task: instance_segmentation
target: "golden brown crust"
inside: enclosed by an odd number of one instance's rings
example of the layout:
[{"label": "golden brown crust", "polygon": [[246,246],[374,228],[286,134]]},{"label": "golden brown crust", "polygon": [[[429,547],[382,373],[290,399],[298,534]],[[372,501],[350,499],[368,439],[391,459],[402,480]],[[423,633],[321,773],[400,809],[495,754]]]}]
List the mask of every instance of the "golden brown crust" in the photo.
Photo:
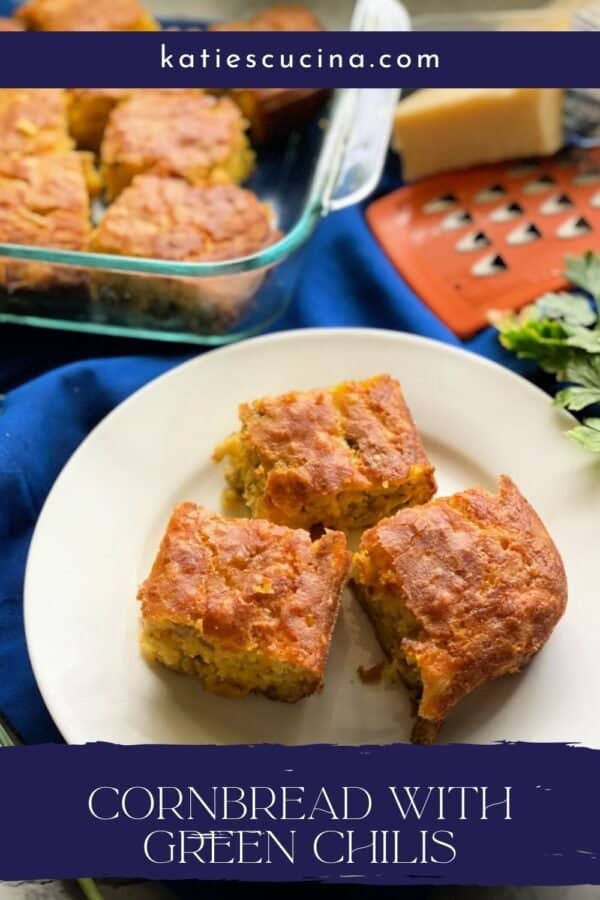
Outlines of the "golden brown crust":
[{"label": "golden brown crust", "polygon": [[[407,484],[414,483],[421,502],[428,500],[436,490],[432,469],[398,383],[387,374],[362,381],[349,381],[332,388],[290,393],[274,398],[264,398],[241,406],[239,412],[242,428],[239,437],[247,461],[251,461],[252,470],[245,473],[245,479],[259,479],[263,485],[251,504],[253,513],[290,526],[305,527],[321,524],[337,527],[359,527],[377,520],[378,510],[364,505],[360,513],[345,508],[358,500],[376,494],[394,497],[395,491],[399,492],[395,509],[411,501],[413,494],[402,496]],[[217,460],[228,453],[227,443],[216,451]]]},{"label": "golden brown crust", "polygon": [[244,181],[252,170],[254,157],[245,134],[246,123],[236,105],[228,97],[215,97],[196,90],[162,91],[147,90],[136,92],[119,104],[111,113],[101,145],[101,155],[107,190],[110,197],[115,197],[138,174],[150,172],[183,177],[194,184]]},{"label": "golden brown crust", "polygon": [[247,255],[272,243],[280,235],[273,225],[271,212],[252,192],[232,184],[194,186],[181,179],[142,174],[111,204],[92,237],[90,248],[98,252],[184,261],[223,260]]},{"label": "golden brown crust", "polygon": [[[255,88],[251,89],[235,89],[231,93],[250,123],[252,136],[257,142],[262,143],[310,120],[315,114],[328,94],[328,90],[311,88]],[[300,4],[282,5],[268,7],[248,19],[214,25],[210,30],[229,31],[323,31],[323,26],[310,10]]]},{"label": "golden brown crust", "polygon": [[14,19],[2,17],[0,17],[0,31],[22,31],[23,29],[19,22]]},{"label": "golden brown crust", "polygon": [[417,715],[428,723],[440,723],[456,703],[487,680],[522,669],[547,640],[564,611],[567,598],[566,578],[560,555],[540,519],[509,478],[501,476],[497,495],[477,487],[414,509],[403,510],[365,533],[354,561],[354,577],[359,587],[372,586],[381,593],[365,600],[372,619],[376,620],[382,596],[395,597],[416,621],[416,635],[398,640],[397,650],[420,670],[423,688]]},{"label": "golden brown crust", "polygon": [[211,26],[209,30],[228,31],[322,31],[323,26],[316,16],[306,7],[301,4],[293,4],[287,5],[281,4],[267,7],[246,20],[241,20],[219,23]]},{"label": "golden brown crust", "polygon": [[99,150],[103,134],[110,114],[116,105],[131,94],[131,89],[115,88],[87,88],[85,89],[69,89],[68,94],[69,102],[68,111],[69,130],[78,147],[95,152]]},{"label": "golden brown crust", "polygon": [[249,29],[256,31],[323,31],[323,25],[313,12],[301,4],[276,4],[259,11],[249,19]]},{"label": "golden brown crust", "polygon": [[[0,242],[52,247],[60,249],[84,250],[91,229],[89,200],[86,182],[87,161],[77,152],[66,154],[16,157],[0,156]],[[50,266],[40,263],[5,259],[0,261],[0,285],[11,292],[23,288],[39,290],[62,284],[78,284],[83,276],[78,270]]]},{"label": "golden brown crust", "polygon": [[182,503],[174,510],[149,577],[140,588],[139,595],[144,623],[152,625],[168,624],[193,628],[204,638],[226,648],[242,652],[258,651],[263,655],[301,667],[321,679],[338,610],[341,592],[349,571],[350,559],[343,533],[329,532],[313,543],[308,532],[280,527],[261,520],[225,519],[191,503]]},{"label": "golden brown crust", "polygon": [[17,154],[63,153],[71,149],[73,144],[67,130],[67,104],[65,91],[61,89],[0,89],[0,144],[2,155]]},{"label": "golden brown crust", "polygon": [[75,0],[28,0],[16,10],[16,15],[26,27],[33,30],[56,31],[105,31],[156,30],[158,25],[148,11],[136,0]]}]

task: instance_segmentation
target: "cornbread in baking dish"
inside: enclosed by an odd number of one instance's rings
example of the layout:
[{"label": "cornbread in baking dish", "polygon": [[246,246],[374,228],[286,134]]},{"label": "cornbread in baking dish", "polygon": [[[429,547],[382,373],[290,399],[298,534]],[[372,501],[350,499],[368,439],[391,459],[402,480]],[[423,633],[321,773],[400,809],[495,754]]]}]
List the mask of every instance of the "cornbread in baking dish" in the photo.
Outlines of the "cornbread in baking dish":
[{"label": "cornbread in baking dish", "polygon": [[478,487],[397,513],[364,533],[353,563],[353,578],[361,603],[369,616],[393,672],[411,689],[418,709],[413,738],[417,742],[432,742],[451,709],[465,696],[490,679],[521,670],[542,647],[565,610],[567,598],[566,577],[559,552],[536,513],[509,478],[502,475],[496,495]]},{"label": "cornbread in baking dish", "polygon": [[27,0],[17,10],[15,15],[28,29],[47,31],[138,31],[157,30],[159,26],[150,13],[136,0],[75,0]]},{"label": "cornbread in baking dish", "polygon": [[[250,254],[272,243],[279,237],[270,208],[260,202],[252,192],[232,184],[194,186],[182,179],[155,175],[139,175],[108,209],[91,237],[88,249],[101,253],[190,262],[226,260]],[[211,278],[145,276],[96,269],[92,275],[93,294],[97,300],[104,300],[119,308],[150,312],[161,318],[177,312],[189,320],[216,331],[229,327],[242,315],[265,275],[261,270]]]},{"label": "cornbread in baking dish", "polygon": [[124,99],[131,94],[131,89],[113,88],[89,88],[87,89],[69,89],[68,94],[69,101],[68,110],[68,120],[69,130],[78,147],[95,152],[99,150],[105,128],[110,114],[117,103]]},{"label": "cornbread in baking dish", "polygon": [[214,451],[216,461],[227,458],[226,478],[233,493],[245,501],[253,515],[293,527],[309,528],[315,525],[346,529],[368,526],[402,507],[427,502],[435,492],[434,469],[427,457],[398,382],[388,375],[381,375],[362,381],[348,381],[331,388],[289,393],[278,397],[261,399],[240,406],[241,430],[226,440]]},{"label": "cornbread in baking dish", "polygon": [[148,90],[134,93],[115,108],[110,115],[101,146],[102,167],[108,196],[113,199],[129,184],[135,175],[151,171],[159,174],[181,176],[193,184],[228,182],[240,183],[248,177],[254,165],[254,154],[250,147],[246,134],[247,123],[235,103],[226,97],[215,97],[194,89],[173,91]]},{"label": "cornbread in baking dish", "polygon": [[[250,123],[251,135],[256,142],[263,143],[280,134],[287,134],[290,129],[305,124],[315,115],[329,91],[318,88],[253,88],[232,90],[231,94]],[[323,26],[310,10],[300,4],[284,5],[269,6],[248,19],[213,25],[210,30],[229,31],[323,31]]]},{"label": "cornbread in baking dish", "polygon": [[302,4],[276,4],[260,10],[249,18],[215,24],[211,26],[211,30],[238,31],[323,31],[323,26],[314,13]]},{"label": "cornbread in baking dish", "polygon": [[0,148],[3,157],[12,154],[62,153],[72,149],[73,143],[68,133],[67,124],[67,104],[65,91],[61,89],[0,89]]},{"label": "cornbread in baking dish", "polygon": [[190,502],[178,505],[173,512],[150,575],[139,590],[142,616],[141,646],[146,659],[198,678],[205,690],[234,698],[258,692],[272,699],[294,702],[317,691],[322,685],[332,634],[350,564],[344,534],[329,531],[313,543],[307,531],[289,529],[259,520],[222,518]]},{"label": "cornbread in baking dish", "polygon": [[[74,151],[60,155],[44,154],[37,156],[12,156],[0,155],[0,243],[26,244],[69,250],[84,250],[91,231],[89,199],[87,184],[88,159]],[[82,283],[84,275],[76,268],[54,266],[43,263],[5,258],[0,258],[0,287],[10,292],[22,290],[43,290],[56,287],[76,286]]]}]

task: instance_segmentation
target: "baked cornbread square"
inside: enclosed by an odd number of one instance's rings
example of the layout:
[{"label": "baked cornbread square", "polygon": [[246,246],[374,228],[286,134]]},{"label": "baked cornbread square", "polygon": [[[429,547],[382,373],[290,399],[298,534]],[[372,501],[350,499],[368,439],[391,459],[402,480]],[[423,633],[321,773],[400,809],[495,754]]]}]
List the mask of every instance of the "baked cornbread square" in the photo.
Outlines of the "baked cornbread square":
[{"label": "baked cornbread square", "polygon": [[67,124],[67,104],[65,91],[61,89],[0,89],[0,148],[2,155],[19,154],[63,153],[73,148],[73,143],[68,133]]},{"label": "baked cornbread square", "polygon": [[47,31],[137,31],[158,30],[158,25],[152,16],[138,0],[77,0],[28,0],[16,10],[16,16],[28,29]]},{"label": "baked cornbread square", "polygon": [[[89,247],[95,252],[188,262],[212,261],[230,259],[253,253],[275,241],[279,234],[274,224],[272,211],[251,192],[233,184],[194,186],[182,179],[142,174],[136,177],[109,208],[92,236]],[[229,326],[240,316],[264,277],[261,271],[212,278],[148,277],[98,270],[92,274],[93,293],[98,300],[113,300],[114,304],[160,315],[177,311],[206,329],[221,330]]]},{"label": "baked cornbread square", "polygon": [[521,670],[542,647],[565,610],[568,586],[560,554],[538,516],[509,477],[501,476],[497,494],[477,487],[412,509],[403,510],[364,533],[353,563],[353,577],[360,599],[373,624],[380,643],[390,662],[391,671],[406,682],[416,701],[418,715],[412,740],[431,743],[450,710],[465,696],[492,678]]},{"label": "baked cornbread square", "polygon": [[108,197],[114,198],[139,174],[151,172],[182,177],[194,184],[228,182],[240,183],[248,177],[254,165],[254,154],[250,147],[246,134],[247,123],[236,104],[227,97],[216,97],[197,90],[163,91],[146,90],[134,93],[115,108],[110,115],[101,147],[101,158]]},{"label": "baked cornbread square", "polygon": [[427,502],[435,492],[434,470],[426,454],[398,382],[388,375],[379,375],[363,381],[346,381],[334,387],[263,398],[240,406],[241,430],[222,443],[213,454],[217,461],[227,457],[226,478],[233,493],[245,501],[253,515],[293,527],[309,528],[316,525],[345,529],[365,527],[404,506]]},{"label": "baked cornbread square", "polygon": [[[0,156],[0,243],[26,244],[68,250],[84,250],[91,231],[87,175],[88,162],[83,155],[73,152],[59,155],[45,154],[38,156]],[[83,279],[82,270],[0,257],[0,287],[10,292],[21,290],[45,290],[50,288],[79,285]]]},{"label": "baked cornbread square", "polygon": [[0,31],[19,31],[23,30],[22,26],[14,19],[4,17],[0,17]]},{"label": "baked cornbread square", "polygon": [[[286,134],[293,128],[304,124],[315,115],[329,91],[318,88],[252,88],[231,90],[231,94],[250,123],[251,135],[256,142],[263,143],[281,134]],[[311,11],[301,4],[281,5],[267,7],[248,19],[213,25],[210,30],[229,31],[323,31],[323,26]]]},{"label": "baked cornbread square", "polygon": [[204,688],[213,693],[237,697],[259,692],[273,699],[293,702],[313,693],[322,685],[331,639],[350,562],[344,534],[329,531],[314,543],[306,531],[289,529],[258,520],[224,518],[190,502],[178,505],[173,512],[151,572],[139,591],[142,617],[141,645],[146,658],[198,678]]},{"label": "baked cornbread square", "polygon": [[132,93],[131,89],[115,88],[89,88],[85,89],[72,89],[68,91],[68,120],[69,130],[78,147],[89,151],[98,152],[107,123],[110,114],[116,105]]}]

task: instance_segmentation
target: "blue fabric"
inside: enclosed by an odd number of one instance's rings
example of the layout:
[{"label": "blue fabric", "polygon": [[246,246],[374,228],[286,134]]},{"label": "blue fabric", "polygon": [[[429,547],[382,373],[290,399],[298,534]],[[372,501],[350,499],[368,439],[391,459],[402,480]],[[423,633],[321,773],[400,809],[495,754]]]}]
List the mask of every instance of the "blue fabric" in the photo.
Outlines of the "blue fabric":
[{"label": "blue fabric", "polygon": [[[111,409],[143,384],[190,356],[190,348],[76,335],[7,326],[0,328],[0,392],[7,391],[0,420],[0,709],[29,743],[60,739],[39,695],[27,657],[22,623],[22,592],[25,561],[34,525],[50,488],[59,471],[84,437]],[[369,326],[414,332],[456,345],[461,343],[419,300],[402,281],[372,237],[360,207],[331,215],[323,221],[305,250],[293,302],[274,330],[303,327]],[[493,331],[487,328],[464,346],[523,372],[530,371],[501,348]],[[398,183],[393,167],[379,189],[383,192]]]}]

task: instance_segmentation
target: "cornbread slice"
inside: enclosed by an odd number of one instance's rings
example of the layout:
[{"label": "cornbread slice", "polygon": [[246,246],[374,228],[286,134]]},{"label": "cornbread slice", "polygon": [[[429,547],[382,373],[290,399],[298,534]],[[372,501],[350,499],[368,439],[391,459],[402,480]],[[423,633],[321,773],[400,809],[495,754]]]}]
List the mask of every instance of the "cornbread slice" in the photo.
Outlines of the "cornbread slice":
[{"label": "cornbread slice", "polygon": [[72,149],[73,143],[67,131],[67,104],[65,91],[61,89],[0,89],[0,146],[3,157],[10,154],[20,154],[63,153]]},{"label": "cornbread slice", "polygon": [[[140,174],[108,209],[91,238],[88,249],[101,253],[190,262],[225,260],[247,255],[272,243],[280,235],[274,225],[272,211],[251,192],[232,184],[193,186],[182,179]],[[218,331],[230,326],[241,316],[265,275],[261,270],[211,278],[147,277],[125,273],[96,270],[92,275],[93,293],[97,300],[109,302],[118,307],[151,312],[162,317],[177,312],[206,329]]]},{"label": "cornbread slice", "polygon": [[4,17],[0,17],[0,31],[19,31],[23,30],[22,26],[14,19]]},{"label": "cornbread slice", "polygon": [[[81,153],[71,152],[67,154],[13,157],[0,155],[0,243],[25,244],[71,250],[84,250],[91,230],[87,175],[88,162]],[[24,289],[37,291],[52,288],[78,285],[83,282],[83,273],[78,269],[0,257],[0,287],[10,292]]]},{"label": "cornbread slice", "polygon": [[397,513],[366,532],[354,557],[353,578],[360,598],[393,670],[411,689],[419,710],[412,740],[431,743],[449,712],[464,696],[491,679],[521,670],[542,647],[566,608],[567,582],[560,554],[538,516],[509,478],[501,475],[496,495],[478,487]]},{"label": "cornbread slice", "polygon": [[47,31],[138,31],[157,30],[159,26],[150,13],[136,0],[75,0],[28,0],[17,9],[15,16],[29,29]]},{"label": "cornbread slice", "polygon": [[[309,121],[317,112],[329,92],[319,88],[254,88],[232,90],[231,94],[250,123],[251,136],[259,143],[263,143]],[[323,26],[310,10],[301,4],[281,5],[268,7],[246,20],[222,23],[212,26],[210,30],[229,31],[323,31]]]},{"label": "cornbread slice", "polygon": [[129,184],[135,175],[151,171],[159,174],[181,176],[193,184],[244,181],[252,171],[254,159],[245,131],[247,124],[236,105],[229,98],[207,95],[198,90],[164,91],[147,90],[135,93],[118,105],[110,115],[101,147],[102,166],[109,198],[114,198]]},{"label": "cornbread slice", "polygon": [[344,534],[329,531],[314,543],[306,531],[289,529],[258,520],[222,518],[192,503],[182,503],[174,509],[150,575],[139,590],[142,616],[141,647],[146,658],[198,678],[205,689],[213,693],[237,697],[259,692],[273,699],[294,702],[317,691],[322,685],[328,653],[350,562]]},{"label": "cornbread slice", "polygon": [[117,104],[131,94],[131,90],[115,88],[90,88],[86,89],[72,89],[68,91],[69,102],[68,111],[68,120],[69,130],[78,147],[87,150],[98,152],[107,123],[110,114]]},{"label": "cornbread slice", "polygon": [[275,398],[263,398],[240,406],[241,429],[215,449],[214,460],[228,459],[226,478],[233,492],[245,501],[253,515],[293,527],[309,528],[315,525],[346,529],[368,526],[404,506],[427,502],[435,492],[434,469],[427,457],[398,383],[388,375],[380,375],[363,381],[348,381],[331,388],[289,393]]}]

